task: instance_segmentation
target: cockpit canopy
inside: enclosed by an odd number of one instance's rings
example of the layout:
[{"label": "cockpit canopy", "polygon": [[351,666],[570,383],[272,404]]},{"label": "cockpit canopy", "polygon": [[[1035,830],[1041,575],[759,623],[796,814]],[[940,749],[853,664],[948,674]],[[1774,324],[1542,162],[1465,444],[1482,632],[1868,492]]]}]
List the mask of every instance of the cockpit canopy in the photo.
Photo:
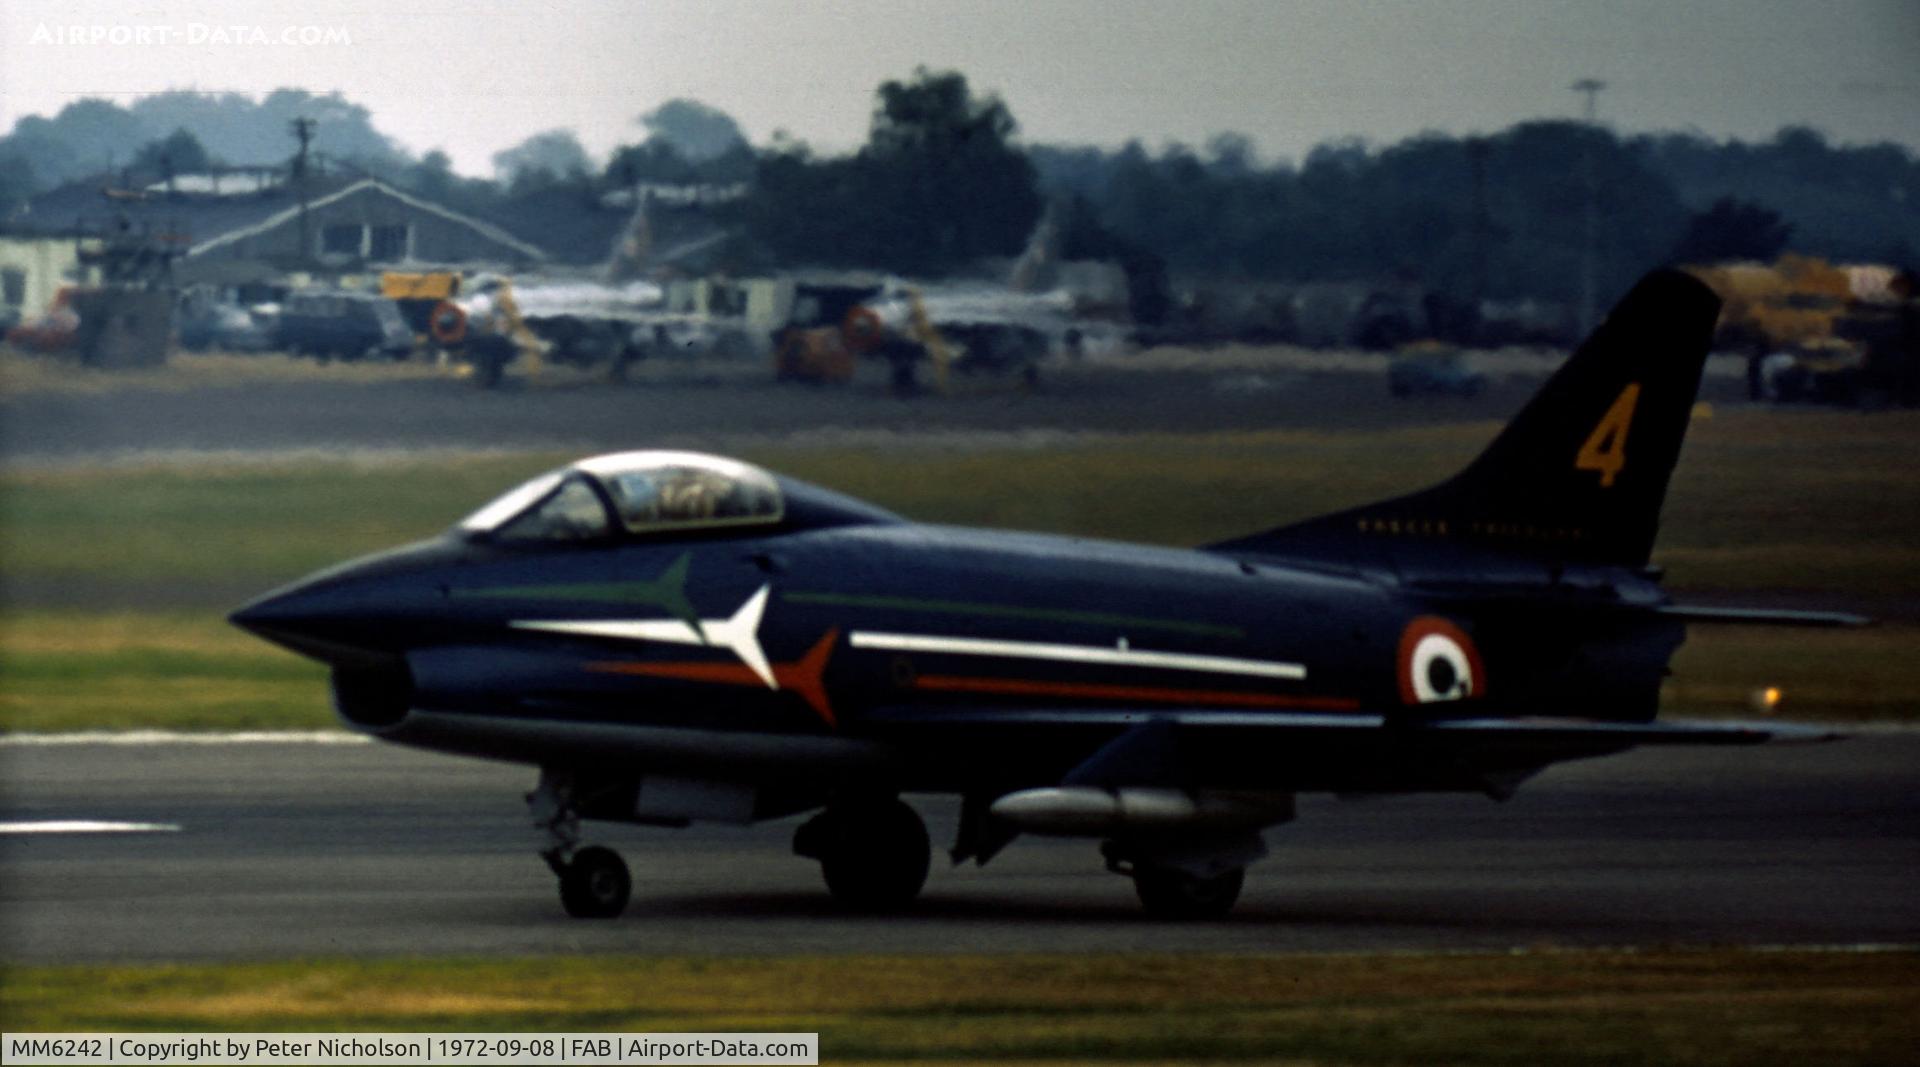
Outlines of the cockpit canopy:
[{"label": "cockpit canopy", "polygon": [[651,450],[599,455],[539,476],[511,490],[463,520],[457,530],[512,542],[557,542],[597,540],[622,532],[638,534],[777,524],[786,510],[780,483],[764,470],[735,460],[693,452]]}]

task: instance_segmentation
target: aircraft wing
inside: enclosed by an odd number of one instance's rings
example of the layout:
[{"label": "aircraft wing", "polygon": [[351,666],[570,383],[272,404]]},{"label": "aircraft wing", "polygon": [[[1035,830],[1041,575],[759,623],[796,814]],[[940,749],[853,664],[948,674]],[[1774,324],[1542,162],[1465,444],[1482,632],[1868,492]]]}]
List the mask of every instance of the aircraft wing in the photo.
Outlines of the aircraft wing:
[{"label": "aircraft wing", "polygon": [[1632,722],[1550,717],[1478,718],[1403,720],[1377,714],[1271,712],[1224,709],[1176,709],[1168,710],[994,707],[927,709],[912,708],[878,709],[868,715],[868,722],[922,726],[1015,725],[1127,727],[1158,723],[1194,729],[1210,728],[1364,736],[1367,731],[1390,731],[1399,739],[1430,737],[1466,738],[1481,734],[1491,738],[1605,742],[1631,744],[1747,744],[1774,741],[1818,741],[1839,739],[1842,734],[1817,725],[1776,722],[1697,720],[1663,720]]},{"label": "aircraft wing", "polygon": [[1345,793],[1466,790],[1506,799],[1520,782],[1552,763],[1615,753],[1642,745],[1743,745],[1774,741],[1818,741],[1839,736],[1821,727],[1779,723],[1671,721],[1623,722],[1560,717],[1415,719],[1377,714],[1277,712],[1198,708],[1181,709],[1013,708],[1004,707],[878,708],[865,718],[871,738],[909,740],[913,749],[938,751],[976,765],[1002,762],[1006,752],[1047,753],[1046,784],[1181,787],[1204,780],[1226,788]]},{"label": "aircraft wing", "polygon": [[1868,626],[1873,622],[1869,617],[1853,613],[1841,612],[1669,604],[1653,609],[1660,615],[1699,622],[1810,627],[1830,627],[1851,628]]},{"label": "aircraft wing", "polygon": [[909,708],[877,708],[865,717],[869,723],[939,726],[991,725],[1019,725],[1125,727],[1157,722],[1200,727],[1255,727],[1276,729],[1350,731],[1382,728],[1387,720],[1381,715],[1243,711],[1227,709],[1136,709],[983,707]]},{"label": "aircraft wing", "polygon": [[1607,615],[1656,616],[1691,622],[1821,628],[1857,628],[1873,625],[1873,618],[1852,612],[1672,603],[1625,602],[1599,597],[1586,597],[1528,585],[1448,581],[1423,581],[1414,584],[1423,596],[1440,601],[1481,607],[1506,604],[1531,609]]},{"label": "aircraft wing", "polygon": [[1818,725],[1745,721],[1659,720],[1640,723],[1540,717],[1461,719],[1436,720],[1413,728],[1443,735],[1482,735],[1490,737],[1532,737],[1547,741],[1558,739],[1583,739],[1621,741],[1630,744],[1747,744],[1773,741],[1806,742],[1837,740],[1845,735]]}]

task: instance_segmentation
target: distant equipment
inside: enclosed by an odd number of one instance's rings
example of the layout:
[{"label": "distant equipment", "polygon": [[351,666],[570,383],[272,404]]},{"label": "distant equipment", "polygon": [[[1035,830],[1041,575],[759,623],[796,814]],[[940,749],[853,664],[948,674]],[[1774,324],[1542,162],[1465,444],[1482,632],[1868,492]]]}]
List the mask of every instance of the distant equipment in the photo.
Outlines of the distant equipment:
[{"label": "distant equipment", "polygon": [[1725,305],[1716,335],[1717,347],[1749,353],[1749,393],[1754,399],[1825,402],[1849,405],[1895,403],[1910,406],[1920,402],[1920,335],[1912,277],[1883,264],[1834,265],[1820,258],[1788,254],[1771,263],[1733,263],[1689,268],[1720,295]]},{"label": "distant equipment", "polygon": [[413,349],[413,337],[394,302],[376,294],[333,288],[311,288],[294,291],[282,301],[277,334],[280,348],[297,355],[346,360],[382,358],[405,359]]},{"label": "distant equipment", "polygon": [[1395,397],[1434,396],[1475,397],[1485,388],[1486,376],[1469,368],[1463,354],[1450,348],[1410,346],[1390,362],[1388,373],[1389,390]]}]

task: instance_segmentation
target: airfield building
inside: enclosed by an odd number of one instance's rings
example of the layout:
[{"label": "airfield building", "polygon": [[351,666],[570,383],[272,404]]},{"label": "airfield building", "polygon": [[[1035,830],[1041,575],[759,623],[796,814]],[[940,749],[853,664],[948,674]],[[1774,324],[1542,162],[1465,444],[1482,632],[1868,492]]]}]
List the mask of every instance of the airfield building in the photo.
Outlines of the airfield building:
[{"label": "airfield building", "polygon": [[[174,280],[180,284],[242,285],[294,271],[348,273],[386,265],[483,263],[517,270],[547,260],[545,251],[494,224],[422,199],[371,177],[316,173],[299,182],[276,168],[257,168],[177,176],[169,181],[128,188],[99,180],[70,183],[34,198],[5,222],[5,232],[16,241],[40,241],[79,234],[138,237],[174,249]],[[13,267],[24,274],[18,288],[40,293],[74,280],[61,257],[42,257]],[[38,276],[50,271],[70,274],[53,280]]]}]

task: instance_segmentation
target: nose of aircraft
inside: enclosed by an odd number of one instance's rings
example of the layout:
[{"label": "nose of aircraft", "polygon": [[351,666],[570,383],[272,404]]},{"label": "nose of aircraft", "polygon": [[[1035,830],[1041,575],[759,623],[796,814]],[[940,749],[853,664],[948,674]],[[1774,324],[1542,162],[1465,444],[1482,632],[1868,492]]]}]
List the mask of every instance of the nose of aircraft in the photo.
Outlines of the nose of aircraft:
[{"label": "nose of aircraft", "polygon": [[444,599],[444,587],[437,579],[462,553],[459,544],[443,539],[404,547],[330,568],[262,596],[230,614],[230,623],[267,640],[328,663],[347,664],[400,651],[407,634],[418,634],[423,609],[431,609]]},{"label": "nose of aircraft", "polygon": [[304,651],[296,642],[303,638],[318,637],[331,628],[349,620],[354,613],[348,609],[337,588],[338,582],[306,579],[273,591],[250,602],[229,615],[229,622],[259,637]]}]

